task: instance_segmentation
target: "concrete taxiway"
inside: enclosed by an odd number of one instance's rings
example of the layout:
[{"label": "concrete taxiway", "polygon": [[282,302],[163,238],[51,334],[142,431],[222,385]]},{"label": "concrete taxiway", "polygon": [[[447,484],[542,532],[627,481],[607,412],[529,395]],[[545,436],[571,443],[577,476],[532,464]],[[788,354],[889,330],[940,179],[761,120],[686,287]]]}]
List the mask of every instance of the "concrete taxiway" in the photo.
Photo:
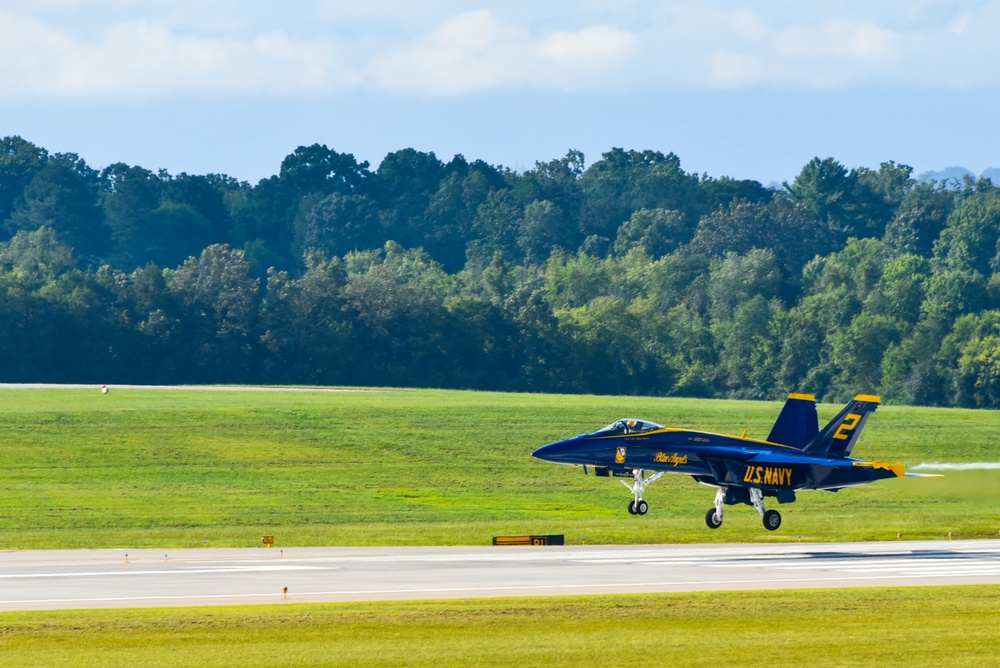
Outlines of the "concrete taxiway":
[{"label": "concrete taxiway", "polygon": [[0,610],[216,605],[373,600],[799,588],[966,584],[1000,584],[1000,540],[827,544],[652,546],[478,547],[421,548],[401,547],[139,550],[126,550],[24,551],[0,553]]}]

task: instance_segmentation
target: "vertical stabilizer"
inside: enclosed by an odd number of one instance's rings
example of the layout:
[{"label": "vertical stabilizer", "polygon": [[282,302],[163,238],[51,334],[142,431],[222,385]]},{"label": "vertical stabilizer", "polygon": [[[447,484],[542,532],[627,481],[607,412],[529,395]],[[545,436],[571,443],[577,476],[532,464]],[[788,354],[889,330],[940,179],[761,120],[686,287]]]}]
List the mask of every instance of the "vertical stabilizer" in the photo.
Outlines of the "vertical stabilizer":
[{"label": "vertical stabilizer", "polygon": [[806,453],[839,457],[849,457],[864,427],[869,415],[876,410],[880,402],[880,397],[871,395],[858,395],[841,410],[838,414],[804,449]]},{"label": "vertical stabilizer", "polygon": [[819,431],[815,396],[807,394],[790,394],[787,399],[766,441],[803,449],[815,438]]}]

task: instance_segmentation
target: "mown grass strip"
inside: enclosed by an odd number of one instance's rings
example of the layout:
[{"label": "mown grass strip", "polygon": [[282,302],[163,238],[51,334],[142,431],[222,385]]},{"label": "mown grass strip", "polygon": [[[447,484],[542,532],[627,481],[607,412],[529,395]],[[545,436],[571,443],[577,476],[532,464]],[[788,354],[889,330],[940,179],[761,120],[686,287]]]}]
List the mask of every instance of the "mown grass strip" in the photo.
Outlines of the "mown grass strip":
[{"label": "mown grass strip", "polygon": [[820,590],[397,602],[249,607],[0,613],[0,653],[4,665],[141,666],[468,666],[567,665],[618,666],[636,661],[652,665],[717,666],[721,665],[810,666],[906,665],[911,666],[980,666],[996,664],[996,639],[1000,633],[1000,586]]},{"label": "mown grass strip", "polygon": [[[996,537],[1000,528],[1000,470],[949,472],[946,478],[893,480],[837,493],[803,493],[797,503],[781,507],[785,524],[774,534],[762,531],[756,512],[750,507],[733,507],[719,531],[707,531],[702,520],[713,493],[683,476],[668,476],[646,491],[651,514],[638,519],[624,511],[629,495],[616,481],[584,476],[581,470],[532,460],[529,453],[541,444],[594,429],[623,416],[641,416],[669,425],[765,436],[780,408],[780,402],[509,394],[389,389],[375,392],[293,393],[114,389],[106,396],[95,390],[2,389],[0,397],[0,549],[132,547],[252,546],[264,535],[274,535],[278,546],[489,544],[493,535],[563,533],[569,543],[701,542],[866,540],[903,538]],[[916,464],[927,461],[1000,461],[1000,412],[884,406],[873,416],[854,454],[867,458]],[[839,406],[820,406],[821,421],[831,418]]]}]

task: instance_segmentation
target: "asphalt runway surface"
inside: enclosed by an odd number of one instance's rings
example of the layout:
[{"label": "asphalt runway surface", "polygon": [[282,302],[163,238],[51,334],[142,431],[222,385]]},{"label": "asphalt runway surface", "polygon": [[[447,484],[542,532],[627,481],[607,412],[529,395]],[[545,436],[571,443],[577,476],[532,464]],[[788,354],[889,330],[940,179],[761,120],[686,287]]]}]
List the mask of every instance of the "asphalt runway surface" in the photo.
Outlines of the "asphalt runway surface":
[{"label": "asphalt runway surface", "polygon": [[764,589],[907,586],[958,584],[1000,584],[1000,540],[825,544],[654,546],[476,547],[284,548],[151,550],[19,551],[0,553],[0,610],[236,605],[299,602],[360,601]]}]

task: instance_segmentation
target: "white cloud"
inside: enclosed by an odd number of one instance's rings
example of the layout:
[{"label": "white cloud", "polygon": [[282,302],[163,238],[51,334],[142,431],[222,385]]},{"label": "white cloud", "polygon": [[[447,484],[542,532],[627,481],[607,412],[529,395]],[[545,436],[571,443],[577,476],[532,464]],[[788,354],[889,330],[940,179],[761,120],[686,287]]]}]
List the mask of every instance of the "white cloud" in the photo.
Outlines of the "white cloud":
[{"label": "white cloud", "polygon": [[559,32],[551,34],[542,40],[539,46],[540,53],[552,61],[571,65],[582,64],[598,65],[610,61],[617,60],[628,54],[637,44],[637,38],[632,34],[610,25],[592,26],[576,32]]},{"label": "white cloud", "polygon": [[896,3],[846,2],[824,7],[781,1],[758,6],[730,0],[653,3],[595,0],[586,3],[483,0],[483,9],[462,12],[460,0],[430,0],[419,5],[398,0],[375,0],[362,4],[331,0],[306,0],[280,12],[273,3],[192,0],[6,0],[0,14],[0,99],[113,97],[144,98],[179,94],[319,96],[346,90],[368,89],[423,96],[456,96],[480,91],[525,89],[596,90],[692,88],[739,88],[764,85],[803,89],[833,89],[862,84],[952,87],[1000,85],[1000,42],[1000,2],[916,0]]},{"label": "white cloud", "polygon": [[378,89],[427,95],[451,95],[498,88],[527,87],[553,87],[559,89],[574,89],[590,85],[623,61],[637,43],[635,36],[613,26],[601,25],[588,27],[577,31],[558,31],[537,37],[524,27],[500,21],[491,11],[479,10],[451,18],[434,30],[408,43],[396,46],[374,58],[367,69],[368,80]]},{"label": "white cloud", "polygon": [[293,40],[281,30],[260,34],[248,39],[227,38],[177,33],[157,24],[144,21],[132,21],[113,24],[97,40],[86,40],[44,25],[35,20],[0,12],[0,84],[8,96],[28,95],[58,97],[116,96],[128,98],[190,93],[209,94],[305,94],[350,86],[352,75],[338,60],[339,49],[331,42]]}]

